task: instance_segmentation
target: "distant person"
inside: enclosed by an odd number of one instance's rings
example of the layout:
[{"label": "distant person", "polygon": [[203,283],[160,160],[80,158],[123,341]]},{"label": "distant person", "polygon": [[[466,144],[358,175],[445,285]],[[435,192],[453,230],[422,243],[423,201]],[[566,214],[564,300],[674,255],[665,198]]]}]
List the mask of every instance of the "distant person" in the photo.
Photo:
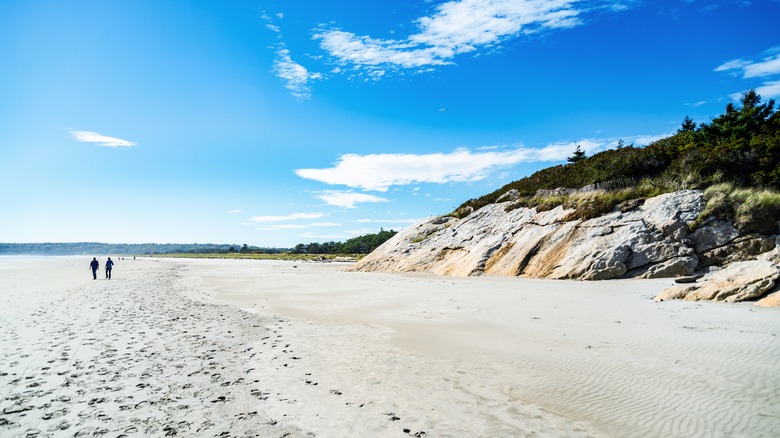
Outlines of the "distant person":
[{"label": "distant person", "polygon": [[111,279],[111,275],[112,267],[114,263],[111,259],[109,256],[105,264],[106,278],[107,279]]},{"label": "distant person", "polygon": [[93,276],[93,280],[96,280],[97,276],[96,273],[99,268],[99,263],[96,259],[96,257],[93,257],[93,259],[90,264],[90,268],[92,269]]}]

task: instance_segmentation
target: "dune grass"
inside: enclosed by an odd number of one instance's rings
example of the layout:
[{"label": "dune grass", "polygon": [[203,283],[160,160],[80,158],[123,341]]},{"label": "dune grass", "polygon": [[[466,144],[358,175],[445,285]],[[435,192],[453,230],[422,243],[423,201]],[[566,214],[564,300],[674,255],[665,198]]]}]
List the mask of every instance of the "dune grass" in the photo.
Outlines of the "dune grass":
[{"label": "dune grass", "polygon": [[704,195],[707,202],[705,208],[690,228],[694,229],[711,218],[719,218],[731,221],[740,231],[770,234],[777,232],[778,227],[777,223],[780,219],[780,192],[767,189],[737,187],[732,183],[719,183],[711,186],[704,190]]}]

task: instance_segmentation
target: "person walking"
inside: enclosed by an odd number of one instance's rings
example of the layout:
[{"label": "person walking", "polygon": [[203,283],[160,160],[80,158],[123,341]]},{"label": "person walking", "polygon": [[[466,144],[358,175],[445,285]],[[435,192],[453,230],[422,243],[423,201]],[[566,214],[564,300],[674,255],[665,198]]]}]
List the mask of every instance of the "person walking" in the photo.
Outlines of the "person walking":
[{"label": "person walking", "polygon": [[105,264],[106,275],[106,279],[111,279],[111,275],[112,267],[114,263],[111,259],[109,256]]},{"label": "person walking", "polygon": [[93,257],[93,259],[90,264],[90,267],[92,271],[93,275],[93,280],[96,280],[97,276],[96,273],[99,268],[99,263],[96,259],[96,257]]}]

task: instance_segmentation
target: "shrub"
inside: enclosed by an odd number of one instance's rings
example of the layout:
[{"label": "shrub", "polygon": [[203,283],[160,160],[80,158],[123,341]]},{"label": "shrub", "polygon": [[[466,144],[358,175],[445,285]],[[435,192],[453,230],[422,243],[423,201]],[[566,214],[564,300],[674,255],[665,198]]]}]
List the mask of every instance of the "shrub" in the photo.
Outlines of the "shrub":
[{"label": "shrub", "polygon": [[[754,186],[758,189],[780,189],[780,112],[775,110],[773,100],[763,103],[754,89],[743,94],[741,109],[730,103],[724,114],[698,126],[686,117],[680,130],[674,135],[657,141],[643,148],[629,146],[601,152],[565,165],[552,166],[508,184],[496,191],[467,201],[455,210],[455,216],[464,217],[486,205],[494,203],[508,190],[517,190],[517,195],[524,199],[510,205],[507,209],[528,205],[544,210],[573,201],[556,198],[538,200],[536,195],[539,190],[554,190],[558,188],[575,189],[598,183],[620,180],[639,181],[633,196],[646,197],[683,189],[703,189],[726,181],[740,187]],[[583,217],[608,209],[612,202],[608,198],[596,197],[596,205],[580,207]],[[749,195],[737,193],[732,189],[728,198],[716,202],[743,202]],[[767,215],[774,211],[773,201],[753,201]],[[727,211],[728,205],[712,205],[711,211]]]}]

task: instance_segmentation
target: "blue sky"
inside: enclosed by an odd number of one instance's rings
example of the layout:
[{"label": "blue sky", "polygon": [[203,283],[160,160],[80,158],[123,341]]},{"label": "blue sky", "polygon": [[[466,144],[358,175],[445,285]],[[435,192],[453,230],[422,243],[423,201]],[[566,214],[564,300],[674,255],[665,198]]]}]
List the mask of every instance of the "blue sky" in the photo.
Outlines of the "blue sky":
[{"label": "blue sky", "polygon": [[232,243],[282,247],[318,241],[340,240],[384,229],[400,229],[421,218],[448,213],[469,198],[478,197],[544,167],[563,163],[578,144],[589,154],[613,147],[619,139],[639,146],[674,132],[686,115],[706,123],[744,90],[755,87],[764,98],[780,98],[780,1],[591,1],[463,0],[441,1],[150,1],[7,0],[0,5],[0,242],[128,242]]}]

